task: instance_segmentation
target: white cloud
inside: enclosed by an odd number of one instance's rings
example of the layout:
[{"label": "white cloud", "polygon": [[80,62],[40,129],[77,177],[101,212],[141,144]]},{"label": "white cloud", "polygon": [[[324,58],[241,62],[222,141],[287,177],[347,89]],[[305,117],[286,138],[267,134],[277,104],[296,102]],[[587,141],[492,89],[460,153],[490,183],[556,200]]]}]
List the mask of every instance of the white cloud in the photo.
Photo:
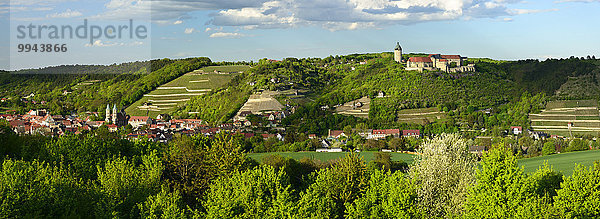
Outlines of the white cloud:
[{"label": "white cloud", "polygon": [[105,43],[100,40],[95,40],[93,44],[85,44],[86,47],[109,47],[118,45],[118,43]]},{"label": "white cloud", "polygon": [[178,20],[172,23],[175,25],[181,24],[184,22],[182,20]]},{"label": "white cloud", "polygon": [[558,11],[558,9],[547,9],[541,10],[523,9],[514,9],[510,10],[511,14],[518,15],[529,14],[538,13],[549,12]]},{"label": "white cloud", "polygon": [[423,22],[464,19],[487,18],[500,18],[550,11],[552,10],[531,10],[511,8],[513,4],[522,2],[522,0],[364,0],[235,0],[162,0],[158,1],[136,0],[112,0],[106,4],[107,11],[100,16],[136,18],[136,16],[151,17],[155,22],[176,19],[188,16],[193,11],[216,11],[208,15],[212,18],[207,24],[220,27],[227,26],[246,29],[265,28],[286,28],[298,26],[320,26],[329,30],[371,28],[378,28],[385,25],[408,24]]},{"label": "white cloud", "polygon": [[136,41],[128,43],[120,42],[122,43],[112,42],[104,42],[100,40],[96,40],[93,44],[88,44],[90,43],[85,44],[85,47],[103,47],[122,46],[140,46],[144,44],[144,43],[140,41]]},{"label": "white cloud", "polygon": [[240,38],[246,36],[245,34],[229,32],[217,32],[209,35],[210,38]]},{"label": "white cloud", "polygon": [[70,9],[68,9],[64,12],[60,13],[56,13],[47,15],[48,18],[69,18],[82,16],[82,13],[78,11],[74,11]]},{"label": "white cloud", "polygon": [[184,31],[185,34],[190,34],[194,32],[196,30],[193,28],[186,28]]}]

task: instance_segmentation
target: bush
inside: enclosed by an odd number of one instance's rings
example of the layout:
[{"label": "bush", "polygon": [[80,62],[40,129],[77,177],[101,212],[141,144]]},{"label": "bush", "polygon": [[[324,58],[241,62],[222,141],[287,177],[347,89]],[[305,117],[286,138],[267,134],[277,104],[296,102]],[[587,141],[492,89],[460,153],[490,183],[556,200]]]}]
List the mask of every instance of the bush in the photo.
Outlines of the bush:
[{"label": "bush", "polygon": [[587,141],[579,139],[573,139],[569,144],[565,151],[567,152],[578,151],[588,150],[589,148],[587,144]]},{"label": "bush", "polygon": [[555,146],[554,142],[548,142],[544,143],[542,151],[543,155],[549,155],[555,153]]}]

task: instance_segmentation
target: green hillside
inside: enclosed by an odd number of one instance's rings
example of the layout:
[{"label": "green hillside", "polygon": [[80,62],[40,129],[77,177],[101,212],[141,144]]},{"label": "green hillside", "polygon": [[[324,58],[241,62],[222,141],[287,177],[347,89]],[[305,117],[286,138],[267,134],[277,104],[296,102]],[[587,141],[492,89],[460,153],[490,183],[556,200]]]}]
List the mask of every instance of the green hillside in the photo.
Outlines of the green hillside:
[{"label": "green hillside", "polygon": [[[32,69],[0,74],[0,97],[10,98],[14,101],[4,103],[3,107],[12,108],[20,112],[33,108],[46,108],[57,114],[64,114],[76,112],[95,111],[103,113],[107,104],[115,104],[120,107],[128,106],[141,98],[145,94],[159,86],[180,76],[185,73],[210,64],[211,60],[207,58],[202,57],[177,60],[166,59],[143,62],[126,63],[117,65],[101,66],[87,66],[83,65],[50,67],[41,69]],[[32,100],[28,103],[17,101],[26,96],[32,96],[27,100]],[[32,104],[33,100],[39,102],[46,101],[46,105]]]},{"label": "green hillside", "polygon": [[143,116],[147,115],[151,117],[155,117],[159,114],[167,113],[170,114],[179,107],[184,106],[190,98],[200,95],[203,95],[210,92],[214,89],[219,88],[226,84],[239,73],[224,74],[208,73],[200,73],[201,70],[184,74],[174,80],[162,85],[156,89],[145,95],[139,100],[129,106],[126,110],[127,113],[134,116]]}]

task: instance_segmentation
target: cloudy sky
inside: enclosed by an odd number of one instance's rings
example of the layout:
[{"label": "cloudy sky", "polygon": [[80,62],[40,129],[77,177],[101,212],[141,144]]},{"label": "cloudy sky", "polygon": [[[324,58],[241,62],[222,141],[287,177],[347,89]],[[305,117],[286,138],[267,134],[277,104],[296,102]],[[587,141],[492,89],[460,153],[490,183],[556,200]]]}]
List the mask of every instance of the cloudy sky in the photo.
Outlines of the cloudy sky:
[{"label": "cloudy sky", "polygon": [[[3,31],[0,59],[0,69],[13,69],[65,64],[101,64],[116,63],[153,58],[178,58],[200,56],[208,56],[214,61],[257,60],[263,58],[281,59],[287,57],[319,57],[356,53],[391,51],[398,40],[406,52],[414,52],[460,54],[471,57],[488,57],[496,59],[517,59],[600,55],[600,0],[374,0],[103,0],[0,0],[0,27],[10,31]],[[42,32],[42,39],[18,39],[17,25],[70,25],[74,27],[83,24],[84,20],[101,27],[125,25],[131,20],[137,25],[148,26],[149,38],[111,39],[104,37],[96,39],[50,39],[46,32]],[[17,52],[17,44],[34,44],[38,43],[66,44],[69,50],[64,53],[29,53]]]}]

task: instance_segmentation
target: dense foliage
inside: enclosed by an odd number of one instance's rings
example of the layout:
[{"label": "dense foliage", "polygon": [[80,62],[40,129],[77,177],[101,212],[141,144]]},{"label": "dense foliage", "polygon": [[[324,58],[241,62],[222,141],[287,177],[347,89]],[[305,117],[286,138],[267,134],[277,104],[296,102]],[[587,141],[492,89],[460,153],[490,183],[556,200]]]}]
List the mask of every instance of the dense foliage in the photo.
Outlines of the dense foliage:
[{"label": "dense foliage", "polygon": [[[66,66],[52,67],[36,70],[25,70],[0,74],[0,96],[11,98],[11,100],[1,105],[22,112],[28,109],[43,108],[49,109],[55,114],[69,114],[75,112],[97,111],[103,113],[107,104],[116,104],[121,108],[130,105],[152,90],[188,72],[210,64],[210,58],[190,58],[179,60],[170,60],[166,59],[106,66]],[[35,95],[23,101],[21,99],[31,94]]]},{"label": "dense foliage", "polygon": [[[532,174],[525,174],[517,164],[515,155],[504,146],[498,146],[484,154],[479,168],[475,168],[474,157],[466,151],[466,147],[473,144],[455,135],[444,135],[426,142],[421,149],[422,156],[417,163],[409,166],[409,175],[390,167],[389,157],[379,155],[373,163],[367,164],[356,153],[331,163],[321,163],[307,158],[299,161],[275,156],[267,157],[261,165],[247,158],[242,149],[245,143],[237,137],[223,134],[211,139],[203,136],[178,136],[175,141],[165,145],[142,140],[128,143],[115,140],[117,134],[101,133],[76,137],[69,136],[56,140],[40,140],[35,152],[26,154],[8,151],[31,151],[32,143],[25,144],[21,136],[4,137],[11,133],[1,133],[2,139],[17,138],[0,145],[3,149],[10,145],[11,150],[3,150],[0,172],[0,216],[9,218],[20,217],[62,217],[133,218],[141,217],[194,218],[417,218],[442,217],[491,218],[594,218],[600,214],[598,208],[600,174],[598,162],[589,168],[577,166],[572,176],[563,176],[545,164]],[[85,158],[73,158],[69,151],[94,151],[98,141],[103,141],[103,147],[116,148],[99,153],[91,153]],[[54,150],[62,147],[70,150]],[[88,166],[95,168],[92,172]]]}]

